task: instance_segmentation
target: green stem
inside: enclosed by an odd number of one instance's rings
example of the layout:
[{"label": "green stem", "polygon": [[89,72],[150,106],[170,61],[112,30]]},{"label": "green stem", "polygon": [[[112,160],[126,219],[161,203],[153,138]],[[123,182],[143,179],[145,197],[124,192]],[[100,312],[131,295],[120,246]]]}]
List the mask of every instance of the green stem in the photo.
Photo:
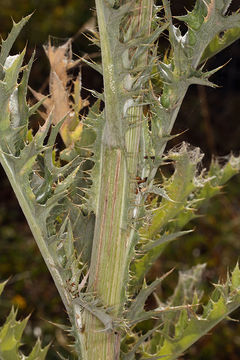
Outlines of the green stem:
[{"label": "green stem", "polygon": [[[121,315],[126,294],[126,287],[129,265],[129,253],[132,248],[132,231],[129,225],[129,219],[132,215],[130,202],[134,199],[135,181],[137,171],[142,115],[141,96],[136,100],[128,115],[128,121],[136,125],[125,130],[122,87],[118,82],[119,63],[118,59],[114,58],[114,50],[113,41],[117,42],[118,38],[112,39],[112,30],[108,25],[109,15],[109,9],[104,0],[96,0],[96,5],[101,44],[104,84],[105,112],[105,126],[102,139],[100,166],[100,180],[98,192],[95,229],[90,269],[88,290],[95,293],[105,307],[112,309],[111,314],[114,320]],[[119,359],[120,353],[120,334],[116,331],[103,331],[103,324],[90,313],[85,310],[84,314],[85,330],[82,334],[82,341],[85,345],[84,351],[85,360],[90,360],[94,359],[107,360]],[[141,0],[136,5],[140,12],[139,27],[148,26],[151,22],[153,1]],[[143,56],[140,62],[147,61],[147,56]],[[147,10],[149,17],[143,16]]]}]

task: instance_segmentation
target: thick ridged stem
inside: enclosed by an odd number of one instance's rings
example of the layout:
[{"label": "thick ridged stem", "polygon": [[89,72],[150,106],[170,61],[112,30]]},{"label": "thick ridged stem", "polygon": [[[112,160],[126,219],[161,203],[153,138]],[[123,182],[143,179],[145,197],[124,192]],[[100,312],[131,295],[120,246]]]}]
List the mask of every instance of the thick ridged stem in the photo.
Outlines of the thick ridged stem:
[{"label": "thick ridged stem", "polygon": [[[137,99],[136,105],[129,110],[128,122],[136,124],[126,132],[123,114],[122,90],[117,82],[116,65],[117,59],[114,59],[111,38],[112,34],[107,22],[108,6],[105,0],[96,0],[96,5],[101,44],[104,84],[105,112],[106,125],[103,132],[100,165],[100,180],[97,197],[96,221],[90,270],[88,290],[94,293],[104,306],[111,309],[110,313],[114,320],[121,318],[126,292],[126,276],[129,265],[129,253],[131,246],[131,230],[128,225],[130,213],[130,203],[134,195],[133,179],[137,173],[137,168],[142,116],[142,107]],[[83,316],[84,326],[84,332],[82,332],[83,360],[90,360],[95,359],[102,360],[118,360],[120,355],[120,335],[115,328],[104,331],[104,325],[89,312],[85,311]],[[152,12],[152,1],[146,0],[140,0],[136,5],[140,12],[148,11],[149,17],[142,16],[140,23],[149,26]],[[147,61],[146,55],[141,60]]]},{"label": "thick ridged stem", "polygon": [[[111,315],[117,317],[123,301],[122,288],[126,264],[126,252],[128,248],[127,240],[128,241],[126,225],[128,192],[127,190],[128,182],[128,175],[126,165],[125,154],[119,149],[105,149],[103,153],[101,177],[102,178],[100,191],[102,195],[98,207],[95,230],[92,259],[90,273],[90,283],[89,290],[94,292],[101,300],[105,306],[112,307]],[[96,358],[100,360],[109,359],[115,359],[119,350],[119,345],[118,336],[113,331],[105,332],[98,332],[104,329],[104,325],[99,322],[91,313],[85,312],[85,325],[87,357],[88,360]]]}]

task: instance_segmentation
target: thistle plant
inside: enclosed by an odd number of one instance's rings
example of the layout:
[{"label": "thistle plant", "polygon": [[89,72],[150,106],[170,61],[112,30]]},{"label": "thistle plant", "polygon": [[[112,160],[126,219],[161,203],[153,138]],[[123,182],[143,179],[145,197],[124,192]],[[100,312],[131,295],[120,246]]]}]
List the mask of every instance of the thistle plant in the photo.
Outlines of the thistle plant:
[{"label": "thistle plant", "polygon": [[[177,359],[195,342],[240,305],[240,271],[238,265],[227,277],[226,282],[217,284],[208,302],[203,304],[199,286],[204,268],[202,264],[181,273],[174,293],[163,303],[156,290],[169,273],[163,274],[150,284],[146,279],[148,271],[169,243],[188,233],[185,227],[196,215],[198,209],[213,196],[220,192],[221,188],[240,168],[240,158],[231,155],[223,167],[214,159],[208,170],[201,168],[202,152],[185,142],[167,152],[166,144],[173,136],[171,132],[183,100],[190,85],[195,84],[216,87],[208,78],[221,68],[205,71],[207,60],[240,37],[240,13],[229,14],[230,0],[197,0],[193,9],[184,15],[172,18],[169,0],[163,0],[160,6],[152,0],[96,0],[98,31],[92,33],[92,42],[101,48],[101,64],[81,59],[103,75],[104,93],[93,92],[97,99],[91,107],[81,96],[81,80],[80,75],[73,83],[71,95],[66,76],[73,64],[69,42],[57,49],[50,45],[45,49],[51,63],[50,94],[48,98],[32,90],[38,101],[34,106],[28,105],[26,99],[29,76],[34,57],[23,67],[24,52],[14,56],[8,55],[17,36],[29,17],[15,23],[7,39],[2,42],[0,57],[0,159],[65,306],[71,325],[70,332],[74,338],[77,357],[84,360],[107,360],[158,359],[162,357],[168,360]],[[42,105],[45,109],[43,115],[45,122],[34,134],[29,128],[29,119]],[[146,310],[145,302],[152,293],[157,304],[153,310]],[[169,49],[163,54],[159,51],[162,38],[169,40]],[[166,163],[171,163],[175,170],[167,177],[162,170]],[[66,148],[60,151],[55,142],[59,132]],[[183,35],[177,22],[184,22],[187,29]],[[87,107],[84,115],[79,111]]]}]

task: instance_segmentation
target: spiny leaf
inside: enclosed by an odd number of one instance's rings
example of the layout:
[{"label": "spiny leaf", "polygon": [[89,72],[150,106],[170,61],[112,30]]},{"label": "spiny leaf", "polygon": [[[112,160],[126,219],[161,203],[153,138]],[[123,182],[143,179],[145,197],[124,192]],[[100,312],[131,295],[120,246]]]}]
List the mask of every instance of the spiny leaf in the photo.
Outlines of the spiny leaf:
[{"label": "spiny leaf", "polygon": [[[225,17],[226,10],[229,6],[229,2],[227,3],[221,0],[210,0],[205,2],[197,0],[194,9],[186,15],[176,17],[183,21],[188,25],[189,29],[186,35],[186,40],[190,46],[189,50],[193,57],[192,62],[194,69],[200,61],[206,48],[216,37],[220,33],[230,29],[235,29],[240,27],[240,14],[235,13]],[[218,52],[219,45],[215,43],[215,48],[213,52]],[[225,43],[223,47],[227,47],[226,38],[224,38]],[[234,30],[234,34],[237,40],[236,30]],[[232,41],[229,39],[229,45]]]},{"label": "spiny leaf", "polygon": [[[154,327],[143,335],[138,337],[138,340],[127,354],[123,354],[123,360],[134,360],[135,358],[135,354],[142,344],[158,329],[160,325]],[[165,356],[160,356],[162,357],[156,357],[148,358],[149,360],[152,359],[156,359],[156,360],[161,358]],[[145,357],[144,359],[146,359]]]},{"label": "spiny leaf", "polygon": [[137,322],[137,318],[142,316],[142,314],[145,314],[144,307],[145,303],[147,299],[156,289],[161,283],[172,271],[172,270],[157,279],[154,281],[149,285],[144,284],[142,288],[137,295],[128,310],[126,316],[127,314],[127,319]]},{"label": "spiny leaf", "polygon": [[82,58],[81,57],[81,61],[82,61],[89,66],[102,75],[103,72],[102,67],[101,65],[96,63],[91,60],[91,61],[86,60],[88,59]]},{"label": "spiny leaf", "polygon": [[17,84],[17,80],[23,61],[25,54],[25,48],[20,55],[11,56],[7,57],[6,61],[4,65],[4,78],[3,80],[6,84],[6,92],[8,93],[12,93]]},{"label": "spiny leaf", "polygon": [[[60,133],[66,147],[71,147],[76,141],[80,139],[82,130],[82,125],[79,119],[79,114],[80,110],[89,104],[87,100],[82,100],[80,92],[81,92],[81,78],[80,74],[75,82],[73,82],[69,74],[69,69],[75,66],[79,63],[79,60],[73,62],[71,55],[72,54],[71,47],[71,40],[69,40],[59,47],[54,47],[49,39],[49,45],[44,47],[44,48],[49,60],[51,66],[50,75],[50,82],[49,86],[51,95],[43,101],[44,96],[41,94],[31,89],[31,91],[38,101],[41,101],[46,110],[46,113],[42,113],[42,118],[46,119],[52,111],[52,121],[54,125],[58,124],[64,117],[65,119],[60,129]],[[70,80],[74,87],[73,95],[70,92],[71,86],[69,86]],[[73,105],[70,99],[70,95],[72,95],[74,101]]]},{"label": "spiny leaf", "polygon": [[240,285],[240,271],[239,266],[237,263],[232,273],[231,286],[231,290],[233,291],[235,289],[239,289]]},{"label": "spiny leaf", "polygon": [[0,78],[2,81],[3,73],[3,67],[11,49],[17,37],[24,26],[30,18],[31,16],[31,14],[30,14],[17,23],[13,22],[13,26],[11,31],[8,36],[7,39],[2,41],[2,43],[0,55]]},{"label": "spiny leaf", "polygon": [[162,235],[158,238],[149,243],[149,242],[142,246],[141,250],[144,251],[148,251],[154,248],[164,244],[165,245],[178,238],[184,235],[186,235],[192,232],[194,230],[188,230],[184,231],[181,231],[173,233],[165,234]]},{"label": "spiny leaf", "polygon": [[[29,360],[43,360],[46,358],[47,352],[49,348],[49,345],[42,349],[41,347],[41,343],[39,339],[38,340],[31,352],[28,356],[23,355],[21,351],[19,351],[20,346],[22,345],[21,341],[23,333],[28,321],[29,317],[25,318],[24,320],[20,321],[16,319],[17,315],[17,311],[12,308],[12,309],[4,324],[0,329],[0,356],[2,360],[20,360],[24,359]],[[1,287],[5,284],[3,283]]]},{"label": "spiny leaf", "polygon": [[192,304],[196,291],[198,294],[198,298],[200,299],[202,294],[200,288],[199,290],[202,279],[203,273],[206,267],[206,264],[201,264],[195,266],[191,269],[179,272],[179,277],[178,282],[173,294],[167,302],[172,306],[177,306],[183,304]]},{"label": "spiny leaf", "polygon": [[[194,191],[194,176],[195,178],[197,164],[201,161],[202,155],[199,149],[189,149],[187,144],[183,143],[179,149],[173,149],[169,154],[169,159],[175,160],[175,172],[163,185],[163,186],[172,202],[165,198],[162,198],[160,205],[150,211],[149,208],[146,217],[148,217],[146,223],[139,230],[140,235],[145,244],[144,246],[147,246],[147,238],[151,246],[151,241],[157,241],[161,232],[165,232],[169,225],[169,221],[173,221],[185,208],[188,197]],[[154,247],[142,256],[136,258],[132,265],[132,270],[136,275],[136,279],[142,280],[145,274],[150,268],[153,263],[160,255],[166,244],[160,242],[160,245]],[[185,174],[184,179],[182,176],[183,172]]]},{"label": "spiny leaf", "polygon": [[203,54],[201,59],[201,63],[203,63],[207,60],[211,58],[224,49],[229,46],[240,38],[240,27],[234,27],[236,28],[229,29],[215,36],[215,37],[209,44],[205,50]]},{"label": "spiny leaf", "polygon": [[27,358],[24,359],[29,360],[45,360],[47,353],[49,349],[50,345],[48,345],[43,348],[41,347],[41,343],[39,339],[38,339],[31,352]]},{"label": "spiny leaf", "polygon": [[3,281],[5,282],[0,283],[0,294],[1,296],[3,289],[4,291],[4,288],[7,283],[7,281]]},{"label": "spiny leaf", "polygon": [[[239,278],[239,274],[240,274],[238,266],[237,266],[231,275],[224,284],[218,284],[215,289],[208,303],[204,308],[203,316],[197,313],[189,312],[189,316],[182,318],[181,322],[176,323],[178,328],[175,331],[175,335],[165,335],[162,344],[160,342],[157,347],[157,351],[151,355],[158,356],[166,355],[166,360],[173,360],[177,358],[190,346],[200,338],[206,334],[217,324],[239,306],[240,299]],[[147,349],[149,345],[145,345],[145,349]]]}]

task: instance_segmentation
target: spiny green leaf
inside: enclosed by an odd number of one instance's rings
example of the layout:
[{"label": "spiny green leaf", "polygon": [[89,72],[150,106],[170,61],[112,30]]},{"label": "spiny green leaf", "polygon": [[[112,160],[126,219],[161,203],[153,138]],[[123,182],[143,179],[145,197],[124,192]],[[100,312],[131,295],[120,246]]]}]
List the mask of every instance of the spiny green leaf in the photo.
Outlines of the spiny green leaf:
[{"label": "spiny green leaf", "polygon": [[[233,40],[238,38],[236,28],[240,28],[240,15],[236,13],[228,16],[225,16],[226,9],[228,8],[230,3],[223,2],[222,0],[209,0],[205,2],[197,0],[194,9],[186,15],[176,17],[180,20],[183,21],[188,25],[189,29],[186,35],[186,41],[188,42],[189,48],[187,51],[192,55],[192,64],[195,69],[201,59],[207,56],[211,56],[219,51],[221,47],[218,35],[222,32],[228,31],[230,29],[235,29],[233,32],[234,34],[232,39],[228,33],[229,37],[225,37],[223,44],[223,48],[229,45]],[[214,49],[209,54],[209,47],[205,56],[204,52],[207,47],[213,41],[214,43]]]},{"label": "spiny green leaf", "polygon": [[137,295],[129,308],[126,315],[128,319],[134,321],[134,323],[137,322],[137,318],[142,316],[142,315],[146,313],[144,310],[144,306],[147,299],[156,289],[162,282],[172,271],[173,270],[171,270],[158,279],[154,280],[150,285],[143,284],[142,288]]},{"label": "spiny green leaf", "polygon": [[22,18],[22,20],[17,23],[13,22],[13,26],[11,31],[8,36],[7,39],[2,41],[2,43],[0,55],[0,78],[2,81],[3,73],[3,67],[11,49],[17,37],[22,29],[29,19],[30,19],[31,15],[25,16],[27,17]]},{"label": "spiny green leaf", "polygon": [[[197,165],[202,160],[202,155],[199,148],[190,149],[186,143],[183,143],[179,149],[173,149],[169,154],[169,159],[175,160],[175,171],[173,175],[170,179],[167,184],[164,184],[164,188],[172,201],[163,198],[159,209],[154,209],[152,221],[141,233],[143,237],[151,239],[155,237],[163,228],[164,224],[166,224],[170,218],[173,219],[179,211],[179,210],[184,208],[184,201],[194,189],[194,178]],[[182,177],[183,172],[186,176]]]},{"label": "spiny green leaf", "polygon": [[149,242],[142,246],[142,251],[148,251],[154,249],[154,248],[164,244],[165,245],[178,238],[184,235],[191,233],[194,230],[187,230],[185,231],[181,231],[167,234],[167,233],[160,236],[156,239],[149,243]]},{"label": "spiny green leaf", "polygon": [[5,82],[6,86],[6,92],[8,93],[12,93],[17,84],[18,75],[20,71],[22,65],[26,50],[24,49],[20,55],[10,56],[6,59],[6,62],[4,68],[4,77],[3,81]]},{"label": "spiny green leaf", "polygon": [[39,339],[38,339],[34,347],[29,355],[26,359],[27,360],[45,360],[47,355],[47,353],[49,349],[50,345],[48,345],[43,348],[41,347],[41,343]]},{"label": "spiny green leaf", "polygon": [[[24,320],[20,321],[16,319],[17,315],[17,310],[12,309],[4,324],[0,329],[0,358],[3,360],[20,360],[24,359],[29,360],[43,360],[46,358],[47,352],[49,348],[49,345],[42,349],[41,346],[40,340],[37,341],[29,356],[23,355],[21,351],[19,351],[20,346],[22,345],[21,341],[23,333],[28,321],[29,317],[25,318]],[[5,286],[2,282],[1,287]]]},{"label": "spiny green leaf", "polygon": [[200,299],[202,294],[200,287],[202,280],[203,273],[206,267],[206,264],[199,264],[188,270],[182,271],[179,272],[179,277],[177,285],[175,288],[174,293],[167,302],[172,306],[178,306],[182,304],[192,304],[196,291],[199,299]]},{"label": "spiny green leaf", "polygon": [[[131,266],[133,274],[132,283],[143,280],[144,275],[150,268],[153,263],[161,254],[169,242],[174,240],[183,235],[187,234],[190,231],[182,232],[180,231],[186,224],[196,216],[196,210],[199,208],[212,197],[220,192],[221,186],[239,171],[240,161],[239,157],[230,156],[224,167],[220,165],[218,160],[213,161],[208,172],[196,176],[196,165],[201,159],[201,153],[192,151],[192,161],[189,157],[186,163],[188,167],[183,170],[182,166],[186,160],[176,160],[176,167],[175,172],[172,177],[165,181],[162,186],[166,189],[168,196],[175,202],[171,202],[166,199],[162,198],[159,208],[153,208],[153,221],[156,216],[155,224],[159,227],[160,235],[155,235],[151,239],[147,229],[151,229],[149,210],[146,215],[147,219],[146,224],[139,230],[143,244],[139,249],[139,255],[137,255]],[[182,181],[181,173],[185,173],[185,182]],[[176,194],[182,197],[176,198]],[[162,234],[161,233],[165,229],[166,232]],[[190,193],[192,198],[189,199]],[[194,160],[196,164],[193,166]],[[187,173],[189,177],[187,180]]]},{"label": "spiny green leaf", "polygon": [[232,280],[231,278],[232,283],[231,286],[232,290],[235,289],[239,289],[240,285],[240,271],[239,266],[237,263],[232,273]]},{"label": "spiny green leaf", "polygon": [[27,122],[29,114],[29,107],[28,107],[26,99],[28,87],[28,82],[31,70],[35,55],[35,51],[34,51],[27,66],[24,68],[22,78],[20,83],[18,87],[18,104],[20,117],[20,121],[21,121],[19,125],[27,125]]},{"label": "spiny green leaf", "polygon": [[240,27],[234,27],[236,28],[229,29],[215,36],[215,37],[209,44],[205,50],[203,54],[201,59],[201,63],[203,63],[207,60],[211,58],[224,49],[229,46],[240,38]]},{"label": "spiny green leaf", "polygon": [[91,61],[86,60],[88,59],[82,58],[81,59],[82,61],[89,66],[102,75],[103,72],[102,67],[101,65],[96,63],[91,60]]},{"label": "spiny green leaf", "polygon": [[5,282],[0,283],[0,295],[1,295],[4,288],[7,283],[7,281],[3,281]]},{"label": "spiny green leaf", "polygon": [[[239,279],[240,273],[238,268],[235,269],[231,276],[227,279],[226,283],[217,285],[208,303],[204,309],[203,315],[196,313],[189,312],[189,316],[182,314],[177,323],[177,328],[175,331],[175,335],[164,336],[163,343],[158,345],[158,350],[151,355],[158,356],[166,355],[166,360],[173,360],[178,358],[184,351],[201,337],[206,334],[217,324],[226,317],[239,306],[240,298]],[[148,345],[144,348],[147,349]],[[232,281],[234,275],[234,281]]]},{"label": "spiny green leaf", "polygon": [[[141,336],[139,336],[138,340],[127,354],[123,354],[123,360],[134,360],[135,358],[135,354],[140,347],[152,334],[153,333],[158,329],[160,325],[159,325],[155,327],[154,327],[145,334]],[[160,357],[154,357],[148,358],[149,360],[152,359],[152,360],[156,359],[156,360],[161,358],[164,357],[164,356]],[[146,359],[144,356],[143,359]]]}]

